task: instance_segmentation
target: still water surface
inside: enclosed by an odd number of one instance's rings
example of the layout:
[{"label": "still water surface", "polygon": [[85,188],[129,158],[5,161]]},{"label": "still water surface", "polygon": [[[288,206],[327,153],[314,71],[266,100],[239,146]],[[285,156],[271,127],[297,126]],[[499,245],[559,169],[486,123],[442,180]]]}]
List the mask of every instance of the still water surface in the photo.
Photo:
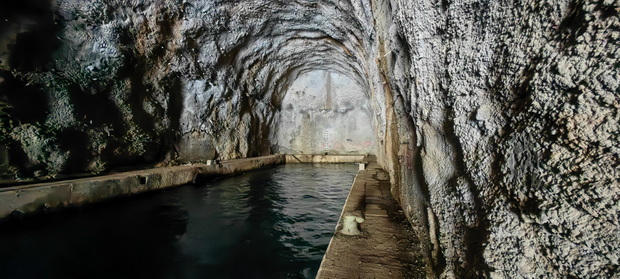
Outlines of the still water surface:
[{"label": "still water surface", "polygon": [[198,186],[189,185],[127,199],[10,223],[0,226],[0,278],[314,278],[357,170],[356,165],[285,165],[271,169],[261,170],[206,183]]}]

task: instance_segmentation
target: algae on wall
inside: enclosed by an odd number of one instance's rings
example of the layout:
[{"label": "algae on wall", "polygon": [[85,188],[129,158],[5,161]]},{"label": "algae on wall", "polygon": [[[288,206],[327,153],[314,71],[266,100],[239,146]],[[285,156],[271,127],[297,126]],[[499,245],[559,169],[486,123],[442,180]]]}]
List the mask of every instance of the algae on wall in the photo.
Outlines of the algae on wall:
[{"label": "algae on wall", "polygon": [[[26,1],[19,4],[2,4],[3,15],[9,19],[3,29],[0,69],[3,81],[0,85],[2,96],[12,107],[10,117],[10,131],[2,140],[9,150],[9,162],[15,171],[16,178],[43,177],[53,177],[59,173],[100,172],[113,166],[154,162],[164,157],[170,149],[173,135],[170,131],[179,120],[174,118],[180,109],[168,95],[180,94],[174,84],[174,76],[169,76],[164,80],[144,80],[147,71],[154,67],[154,57],[136,52],[136,46],[128,42],[131,30],[135,30],[136,26],[123,26],[112,8],[96,1],[76,4],[69,1]],[[169,16],[172,11],[161,11],[162,15]]]}]

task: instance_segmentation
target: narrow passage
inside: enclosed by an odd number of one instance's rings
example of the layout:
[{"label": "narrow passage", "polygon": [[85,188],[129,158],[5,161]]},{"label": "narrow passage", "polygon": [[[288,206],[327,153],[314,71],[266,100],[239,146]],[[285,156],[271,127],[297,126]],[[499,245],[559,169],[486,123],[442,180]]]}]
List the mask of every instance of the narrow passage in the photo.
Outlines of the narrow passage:
[{"label": "narrow passage", "polygon": [[355,180],[344,209],[344,214],[356,209],[356,204],[360,204],[365,220],[359,224],[362,234],[355,236],[345,235],[337,232],[331,241],[316,278],[426,278],[426,265],[419,247],[419,240],[415,235],[403,212],[390,194],[390,184],[388,174],[375,163],[370,163],[366,170],[360,171]]}]

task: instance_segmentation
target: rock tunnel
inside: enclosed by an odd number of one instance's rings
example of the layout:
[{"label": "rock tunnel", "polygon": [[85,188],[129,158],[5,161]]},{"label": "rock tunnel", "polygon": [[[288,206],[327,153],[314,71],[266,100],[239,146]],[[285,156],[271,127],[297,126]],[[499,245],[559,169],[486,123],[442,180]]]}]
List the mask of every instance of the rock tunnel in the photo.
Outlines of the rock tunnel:
[{"label": "rock tunnel", "polygon": [[54,179],[80,174],[99,174],[123,167],[172,165],[216,159],[235,159],[282,153],[374,154],[390,175],[393,193],[423,244],[422,248],[435,276],[442,278],[611,278],[620,274],[620,149],[619,2],[611,0],[513,1],[458,0],[442,1],[360,0],[231,1],[209,0],[108,1],[98,0],[27,0],[0,3],[0,173],[5,181]]}]

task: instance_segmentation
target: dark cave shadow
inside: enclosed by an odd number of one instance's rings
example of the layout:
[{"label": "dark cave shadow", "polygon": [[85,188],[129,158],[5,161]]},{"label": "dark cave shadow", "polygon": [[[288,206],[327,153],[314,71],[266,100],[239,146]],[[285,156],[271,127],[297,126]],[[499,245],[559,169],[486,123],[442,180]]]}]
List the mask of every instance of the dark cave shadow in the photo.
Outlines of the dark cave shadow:
[{"label": "dark cave shadow", "polygon": [[189,214],[180,204],[165,202],[166,197],[160,193],[150,193],[150,198],[129,202],[125,199],[117,199],[80,208],[72,208],[52,214],[39,214],[23,220],[14,220],[0,226],[0,250],[11,252],[0,253],[2,278],[170,278],[169,274],[179,256],[175,244],[181,235],[186,234]]},{"label": "dark cave shadow", "polygon": [[24,0],[22,1],[2,1],[0,4],[0,40],[10,36],[11,30],[27,30],[16,35],[15,43],[9,47],[10,51],[9,64],[10,68],[26,71],[31,71],[43,69],[51,60],[53,52],[61,45],[60,39],[57,37],[57,33],[61,30],[62,26],[56,19],[52,0]]},{"label": "dark cave shadow", "polygon": [[[108,97],[105,93],[99,92],[93,94],[85,92],[79,84],[74,84],[66,88],[72,104],[75,117],[86,129],[90,128],[99,130],[103,129],[104,125],[108,125],[108,133],[106,136],[108,140],[121,137],[124,130],[124,125],[121,113],[116,106]],[[58,140],[62,151],[69,151],[69,156],[63,173],[81,172],[86,170],[88,162],[95,154],[91,154],[89,147],[91,140],[84,129],[76,128],[70,128],[60,131]],[[114,158],[114,144],[108,144],[102,156],[108,158]]]},{"label": "dark cave shadow", "polygon": [[5,102],[11,106],[11,117],[16,123],[14,124],[42,122],[46,119],[48,112],[48,98],[46,93],[33,86],[29,86],[24,82],[14,77],[10,72],[6,71],[0,70],[0,79],[4,80],[0,84],[0,102]]},{"label": "dark cave shadow", "polygon": [[108,97],[105,93],[98,92],[94,94],[84,92],[78,84],[74,84],[68,88],[69,96],[73,105],[76,119],[89,127],[98,128],[102,127],[105,124],[111,124],[113,131],[121,131],[123,123],[122,115],[116,106]]},{"label": "dark cave shadow", "polygon": [[[181,75],[176,72],[172,72],[159,80],[158,84],[164,93],[168,95],[166,108],[154,101],[156,99],[154,95],[159,94],[151,84],[145,83],[144,79],[151,67],[166,54],[164,47],[156,47],[153,53],[147,56],[138,54],[132,47],[135,43],[135,39],[129,30],[122,30],[119,37],[125,59],[124,66],[118,70],[117,79],[128,79],[132,87],[127,101],[137,126],[153,140],[145,145],[147,150],[143,158],[144,163],[160,161],[165,160],[168,153],[172,151],[178,152],[177,148],[179,140],[180,120],[183,107],[182,86]],[[166,115],[170,121],[170,127],[161,133],[157,133],[155,123],[161,120]],[[173,34],[169,26],[158,22],[162,29],[159,35],[163,36]],[[150,113],[145,110],[143,105],[146,101],[156,108],[154,113]]]},{"label": "dark cave shadow", "polygon": [[88,150],[88,146],[90,142],[87,134],[83,131],[73,128],[69,128],[60,132],[59,137],[59,141],[61,150],[70,152],[62,173],[73,173],[85,171],[88,167],[88,163],[92,156]]}]

